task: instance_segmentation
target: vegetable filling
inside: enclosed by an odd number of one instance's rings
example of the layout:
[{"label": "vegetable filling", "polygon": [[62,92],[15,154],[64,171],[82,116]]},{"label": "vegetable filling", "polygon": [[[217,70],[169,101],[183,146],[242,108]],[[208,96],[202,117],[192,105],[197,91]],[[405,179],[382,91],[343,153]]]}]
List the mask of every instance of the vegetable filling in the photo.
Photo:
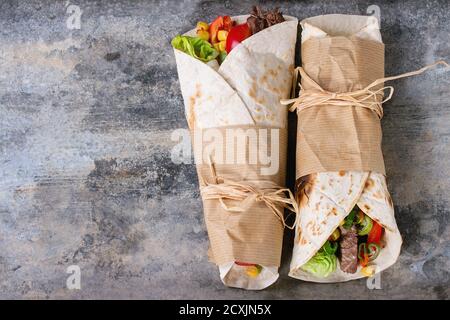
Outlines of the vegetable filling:
[{"label": "vegetable filling", "polygon": [[197,23],[196,32],[196,36],[192,37],[179,35],[172,40],[172,46],[177,49],[195,58],[212,65],[211,63],[220,64],[224,61],[228,54],[238,45],[246,39],[259,32],[276,24],[284,22],[285,19],[277,7],[273,10],[263,11],[259,6],[254,6],[250,16],[245,23],[238,24],[229,16],[218,16],[214,21],[209,24],[206,22],[201,21]]},{"label": "vegetable filling", "polygon": [[[362,267],[361,273],[365,276],[369,276],[373,275],[373,265],[369,265],[379,256],[382,247],[381,240],[384,229],[381,225],[372,219],[356,206],[355,206],[348,216],[341,222],[340,226],[336,229],[318,252],[305,264],[300,268],[303,270],[321,278],[326,278],[336,270],[338,257],[339,257],[340,269],[344,272],[352,274],[356,273],[359,265]],[[369,268],[371,272],[367,272]]]}]

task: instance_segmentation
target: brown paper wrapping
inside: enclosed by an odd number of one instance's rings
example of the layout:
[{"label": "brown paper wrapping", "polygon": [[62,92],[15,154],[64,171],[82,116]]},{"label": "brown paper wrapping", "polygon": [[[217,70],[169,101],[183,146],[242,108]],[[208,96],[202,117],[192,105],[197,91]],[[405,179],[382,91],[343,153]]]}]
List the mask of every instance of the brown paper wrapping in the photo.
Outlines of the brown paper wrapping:
[{"label": "brown paper wrapping", "polygon": [[[385,169],[381,147],[382,133],[380,120],[374,111],[363,108],[351,106],[341,106],[322,105],[302,110],[298,115],[297,140],[296,173],[296,179],[317,172],[358,171],[373,171],[385,174]],[[375,41],[342,37],[327,37],[319,39],[309,39],[302,44],[302,59],[303,67],[309,77],[327,91],[339,93],[353,91],[362,89],[377,79],[384,77],[384,45]],[[303,90],[309,90],[308,83],[302,80]]]},{"label": "brown paper wrapping", "polygon": [[[217,200],[203,200],[204,216],[210,243],[209,257],[215,264],[220,265],[235,261],[259,264],[265,266],[279,266],[280,264],[284,227],[282,222],[262,201],[251,201],[247,203],[244,212],[230,212],[225,210]],[[275,175],[261,175],[261,168],[268,166],[259,162],[253,164],[248,163],[238,164],[220,164],[212,157],[217,176],[238,182],[245,181],[271,181],[280,186],[284,186],[285,182],[287,135],[286,129],[277,129],[279,133],[278,141],[266,141],[268,150],[271,150],[271,144],[276,143],[279,147],[278,157],[279,167]],[[194,148],[197,170],[202,187],[202,179],[209,181],[214,180],[210,166],[205,159],[205,155],[200,155],[199,146],[194,143]],[[244,149],[235,148],[235,154],[247,154],[246,160],[250,159],[250,152],[257,150],[254,140],[248,138]],[[203,135],[207,130],[216,130],[221,132],[223,137],[227,137],[225,132],[227,128],[237,129],[237,126],[211,129],[197,129],[196,134],[201,130]],[[270,138],[270,128],[260,128],[253,126],[239,126],[241,130],[254,129],[268,129]],[[235,201],[227,201],[238,207],[244,205]],[[226,139],[224,139],[223,153],[227,147]],[[203,156],[202,165],[198,160]]]}]

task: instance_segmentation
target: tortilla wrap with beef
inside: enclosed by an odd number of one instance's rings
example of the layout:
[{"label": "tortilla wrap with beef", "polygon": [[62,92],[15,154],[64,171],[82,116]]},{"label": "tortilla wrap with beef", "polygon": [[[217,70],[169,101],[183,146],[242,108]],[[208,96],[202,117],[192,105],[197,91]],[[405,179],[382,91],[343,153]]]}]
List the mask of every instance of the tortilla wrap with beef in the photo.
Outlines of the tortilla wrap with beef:
[{"label": "tortilla wrap with beef", "polygon": [[[296,228],[294,246],[289,275],[298,279],[316,282],[340,282],[364,277],[360,265],[355,273],[347,273],[340,270],[339,261],[335,271],[326,277],[317,277],[301,268],[319,251],[356,205],[369,217],[384,227],[384,233],[382,239],[382,248],[378,256],[374,261],[375,272],[381,272],[395,263],[400,253],[402,239],[395,220],[393,203],[387,188],[384,172],[344,170],[346,171],[317,172],[302,176],[297,176],[297,200],[299,204],[299,213]],[[339,15],[326,15],[303,20],[301,24],[302,28],[302,45],[309,40],[324,39],[332,41],[336,38],[352,41],[359,39],[371,42],[382,43],[378,22],[376,17]],[[371,75],[361,78],[361,70],[358,65],[360,58],[344,47],[338,48],[336,46],[331,49],[322,51],[328,56],[307,70],[308,61],[303,61],[304,70],[321,86],[333,92],[329,87],[333,87],[333,81],[341,81],[344,85],[344,90],[350,91],[364,87],[376,79],[370,79]],[[354,68],[356,76],[352,77],[345,77],[345,71],[340,72],[340,61],[345,60],[350,61],[345,68]],[[349,120],[357,112],[372,112],[367,110],[361,111],[356,111],[355,107],[337,107],[338,112],[346,112],[350,113]],[[334,61],[334,73],[327,73],[321,61]],[[308,110],[310,118],[315,118],[320,111]],[[297,148],[297,154],[302,153],[301,149]],[[340,55],[348,55],[341,60]],[[381,71],[384,75],[384,63]],[[381,144],[381,136],[377,143]],[[314,143],[308,140],[304,143]],[[343,151],[341,157],[346,156]],[[316,153],[317,159],[321,155]],[[302,112],[297,116],[302,117]],[[378,139],[374,134],[373,139]]]}]

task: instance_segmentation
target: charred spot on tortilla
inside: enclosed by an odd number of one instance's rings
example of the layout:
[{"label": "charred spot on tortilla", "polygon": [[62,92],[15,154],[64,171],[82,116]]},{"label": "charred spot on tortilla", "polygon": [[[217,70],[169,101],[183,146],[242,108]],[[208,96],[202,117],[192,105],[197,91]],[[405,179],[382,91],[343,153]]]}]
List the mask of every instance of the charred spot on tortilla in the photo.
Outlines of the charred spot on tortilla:
[{"label": "charred spot on tortilla", "polygon": [[305,176],[304,176],[296,180],[295,192],[298,192],[305,188],[308,185],[313,185],[313,176],[312,174]]},{"label": "charred spot on tortilla", "polygon": [[195,122],[195,113],[194,109],[197,102],[197,99],[201,98],[202,93],[201,92],[201,86],[198,82],[196,85],[196,90],[194,94],[189,99],[189,110],[188,121],[188,125],[190,128],[194,128]]},{"label": "charred spot on tortilla", "polygon": [[372,210],[371,209],[371,207],[369,205],[365,204],[364,203],[364,208],[368,211]]},{"label": "charred spot on tortilla", "polygon": [[299,243],[302,239],[302,231],[300,226],[298,226],[297,229],[297,237]]},{"label": "charred spot on tortilla", "polygon": [[316,236],[318,236],[322,234],[322,230],[320,224],[316,223],[318,222],[313,222],[311,221],[306,225],[306,229],[310,231],[311,235]]},{"label": "charred spot on tortilla", "polygon": [[263,97],[256,99],[256,102],[259,104],[264,105],[265,104],[265,100],[264,97]]},{"label": "charred spot on tortilla", "polygon": [[256,98],[257,85],[256,82],[253,82],[251,87],[249,91],[249,96],[253,98]]},{"label": "charred spot on tortilla", "polygon": [[188,120],[188,124],[189,128],[193,129],[195,125],[195,113],[194,109],[196,101],[196,100],[195,96],[191,96],[189,101],[189,109]]},{"label": "charred spot on tortilla", "polygon": [[200,83],[197,83],[196,86],[196,92],[195,94],[196,98],[200,98],[201,96],[201,87]]},{"label": "charred spot on tortilla", "polygon": [[191,96],[190,99],[190,104],[189,102],[190,109],[193,109],[196,103],[196,96],[194,95],[195,96]]},{"label": "charred spot on tortilla", "polygon": [[295,70],[294,64],[293,66],[292,64],[288,66],[290,67],[288,69],[291,74],[293,74]]},{"label": "charred spot on tortilla", "polygon": [[318,236],[322,235],[323,232],[321,231],[322,229],[321,228],[317,228],[316,233],[313,235]]},{"label": "charred spot on tortilla", "polygon": [[334,206],[327,214],[327,218],[328,217],[332,215],[337,216],[338,214],[337,210]]},{"label": "charred spot on tortilla", "polygon": [[300,207],[304,207],[307,203],[309,200],[310,195],[313,189],[315,176],[312,174],[297,179],[295,187],[295,192],[297,195],[297,201],[299,202],[300,206]]},{"label": "charred spot on tortilla", "polygon": [[278,74],[278,71],[273,69],[270,69],[267,71],[268,75],[273,76],[271,77],[276,78]]},{"label": "charred spot on tortilla", "polygon": [[307,206],[309,202],[309,197],[307,192],[303,189],[297,195],[297,199],[296,199],[299,204],[300,208],[303,208]]},{"label": "charred spot on tortilla", "polygon": [[368,178],[365,184],[365,188],[369,189],[374,186],[374,181],[370,178]]},{"label": "charred spot on tortilla", "polygon": [[380,199],[384,196],[383,195],[380,191],[376,191],[378,192],[375,192],[373,196],[374,196],[374,198]]}]

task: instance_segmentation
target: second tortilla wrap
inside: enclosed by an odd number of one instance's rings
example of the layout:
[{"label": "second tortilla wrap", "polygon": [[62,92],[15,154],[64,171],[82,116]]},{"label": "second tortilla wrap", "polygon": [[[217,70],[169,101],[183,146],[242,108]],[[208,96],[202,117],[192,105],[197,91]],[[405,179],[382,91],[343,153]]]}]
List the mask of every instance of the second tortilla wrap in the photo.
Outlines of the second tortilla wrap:
[{"label": "second tortilla wrap", "polygon": [[[376,272],[380,272],[393,265],[399,256],[402,240],[395,220],[392,200],[388,191],[384,174],[372,171],[338,171],[334,172],[322,172],[314,173],[301,177],[297,177],[298,200],[300,209],[296,227],[295,240],[289,276],[303,280],[317,282],[340,282],[365,277],[361,274],[359,266],[357,272],[352,274],[341,271],[339,265],[333,273],[325,278],[320,278],[302,270],[301,267],[313,257],[321,248],[333,232],[356,205],[366,214],[385,228],[384,239],[385,246],[376,260]],[[311,39],[321,39],[329,37],[344,37],[350,39],[362,39],[382,43],[378,22],[375,17],[339,15],[327,15],[307,19],[302,21],[302,43]],[[320,65],[315,67],[320,73]],[[353,82],[349,80],[350,87]],[[339,69],[339,65],[334,66]]]}]

